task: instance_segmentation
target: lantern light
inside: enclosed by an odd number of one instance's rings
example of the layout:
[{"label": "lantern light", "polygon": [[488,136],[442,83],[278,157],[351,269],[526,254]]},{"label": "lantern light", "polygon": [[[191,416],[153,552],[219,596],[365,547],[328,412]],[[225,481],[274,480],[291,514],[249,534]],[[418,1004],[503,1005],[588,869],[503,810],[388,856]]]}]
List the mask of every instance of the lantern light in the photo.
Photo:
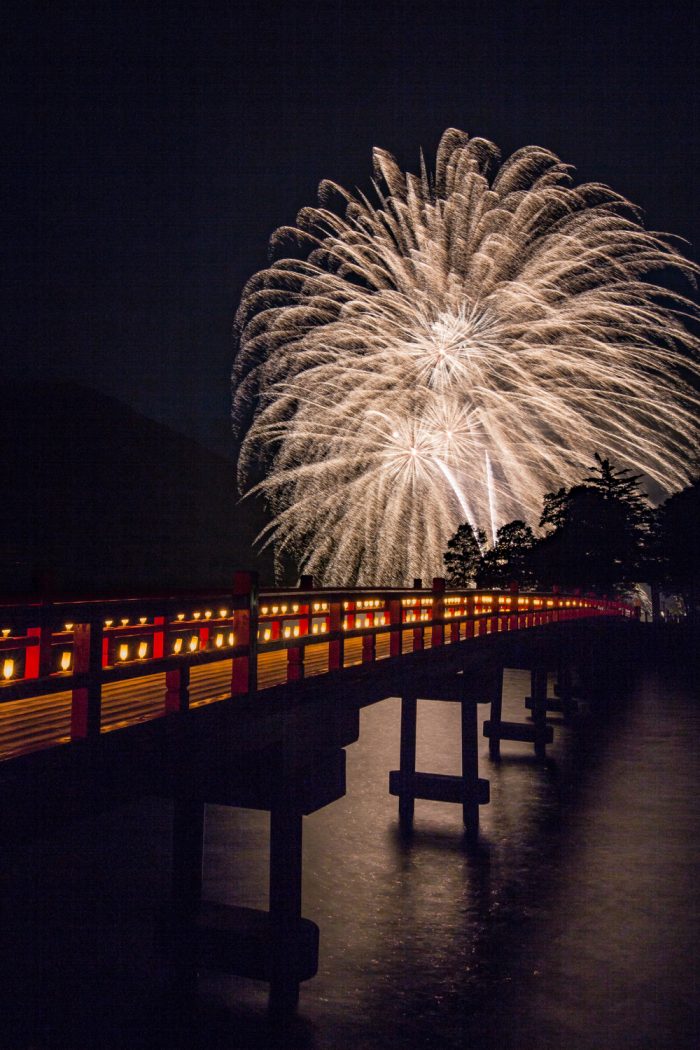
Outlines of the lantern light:
[{"label": "lantern light", "polygon": [[3,663],[3,676],[7,681],[13,676],[14,672],[14,660],[10,658],[6,658]]},{"label": "lantern light", "polygon": [[71,653],[66,651],[61,654],[60,661],[60,667],[62,671],[68,671],[71,665]]}]

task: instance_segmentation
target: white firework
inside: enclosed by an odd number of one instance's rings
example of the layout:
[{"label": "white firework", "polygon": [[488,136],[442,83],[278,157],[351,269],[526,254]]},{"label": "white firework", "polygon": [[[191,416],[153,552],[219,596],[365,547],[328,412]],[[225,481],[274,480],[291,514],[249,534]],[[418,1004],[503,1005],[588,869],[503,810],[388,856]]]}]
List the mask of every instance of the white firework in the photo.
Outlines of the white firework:
[{"label": "white firework", "polygon": [[464,520],[491,528],[517,517],[536,524],[545,490],[578,482],[596,450],[650,478],[663,494],[684,485],[696,441],[698,341],[685,322],[698,317],[696,304],[653,283],[653,274],[673,266],[694,284],[695,266],[678,252],[669,236],[644,230],[636,207],[603,184],[573,185],[568,166],[542,147],[524,147],[499,166],[496,146],[450,128],[440,141],[434,176],[403,173],[387,152],[374,150],[376,203],[325,181],[319,189],[320,207],[301,210],[295,228],[281,228],[272,237],[273,252],[291,240],[298,258],[281,258],[248,281],[236,319],[241,342],[234,369],[234,425],[243,440],[239,468],[242,488],[256,482],[275,514],[265,539],[327,584],[399,584],[440,573],[447,540]]}]

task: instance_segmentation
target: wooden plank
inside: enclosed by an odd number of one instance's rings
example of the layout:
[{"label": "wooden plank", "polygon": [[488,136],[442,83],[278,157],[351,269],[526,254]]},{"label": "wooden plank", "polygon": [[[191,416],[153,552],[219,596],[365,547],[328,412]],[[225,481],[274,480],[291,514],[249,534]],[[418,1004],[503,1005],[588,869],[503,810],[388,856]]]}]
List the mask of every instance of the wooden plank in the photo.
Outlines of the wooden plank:
[{"label": "wooden plank", "polygon": [[[547,726],[542,730],[533,724],[509,722],[502,721],[497,728],[497,733],[501,740],[507,740],[533,743],[541,739],[550,744],[553,740],[553,730],[551,726]],[[489,739],[491,733],[491,721],[484,721],[483,735]]]},{"label": "wooden plank", "polygon": [[[421,772],[403,772],[395,770],[390,772],[390,794],[396,796],[407,795],[424,800],[462,804],[473,799],[469,782],[459,776]],[[489,780],[477,779],[476,801],[481,805],[488,804],[490,796]]]},{"label": "wooden plank", "polygon": [[[199,965],[215,971],[258,980],[271,981],[276,970],[275,947],[278,940],[269,912],[203,901],[195,922],[178,924],[176,919],[165,919],[161,936],[165,947],[176,953],[193,952]],[[285,930],[286,970],[298,981],[308,980],[317,974],[318,964],[319,930],[316,924],[305,918],[299,918]]]}]

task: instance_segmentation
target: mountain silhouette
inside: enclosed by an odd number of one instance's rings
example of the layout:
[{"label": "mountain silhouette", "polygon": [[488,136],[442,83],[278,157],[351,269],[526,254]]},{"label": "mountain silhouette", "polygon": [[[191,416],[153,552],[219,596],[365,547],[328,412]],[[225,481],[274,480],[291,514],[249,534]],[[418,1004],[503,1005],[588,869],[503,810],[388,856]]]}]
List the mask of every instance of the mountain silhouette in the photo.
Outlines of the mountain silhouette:
[{"label": "mountain silhouette", "polygon": [[3,596],[50,594],[103,595],[228,587],[235,568],[257,569],[264,584],[272,581],[271,555],[255,553],[252,542],[265,521],[261,507],[252,501],[237,502],[234,463],[110,397],[72,382],[17,383],[4,392],[0,415],[0,446],[3,492],[0,531],[0,590]]}]

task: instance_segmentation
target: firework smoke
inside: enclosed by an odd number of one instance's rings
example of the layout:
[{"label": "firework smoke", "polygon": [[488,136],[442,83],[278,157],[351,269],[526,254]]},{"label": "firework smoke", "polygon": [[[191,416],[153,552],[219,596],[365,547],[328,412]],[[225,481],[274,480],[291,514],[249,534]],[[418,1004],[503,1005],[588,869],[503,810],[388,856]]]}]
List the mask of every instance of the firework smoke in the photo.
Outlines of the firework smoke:
[{"label": "firework smoke", "polygon": [[420,176],[403,173],[389,153],[374,150],[376,202],[327,182],[320,184],[320,207],[301,210],[295,228],[281,228],[272,236],[272,253],[292,243],[296,258],[280,258],[248,281],[237,316],[240,345],[234,369],[234,424],[243,440],[239,469],[242,488],[257,480],[275,516],[266,536],[278,554],[291,553],[299,567],[329,584],[396,584],[441,573],[445,542],[463,520],[491,529],[517,516],[536,524],[543,494],[549,488],[576,483],[596,450],[643,474],[667,493],[684,484],[695,441],[698,398],[690,382],[699,375],[698,341],[684,324],[698,309],[688,298],[662,290],[648,276],[673,266],[693,282],[695,267],[678,252],[668,236],[644,230],[636,207],[603,184],[572,185],[569,167],[545,149],[525,146],[500,165],[496,146],[451,129],[441,139],[433,178],[422,160]]}]

